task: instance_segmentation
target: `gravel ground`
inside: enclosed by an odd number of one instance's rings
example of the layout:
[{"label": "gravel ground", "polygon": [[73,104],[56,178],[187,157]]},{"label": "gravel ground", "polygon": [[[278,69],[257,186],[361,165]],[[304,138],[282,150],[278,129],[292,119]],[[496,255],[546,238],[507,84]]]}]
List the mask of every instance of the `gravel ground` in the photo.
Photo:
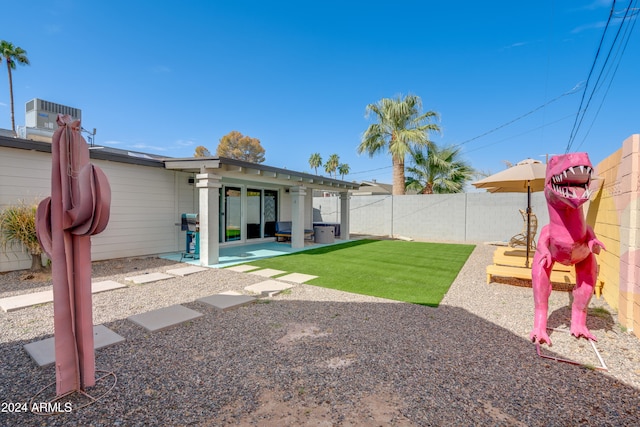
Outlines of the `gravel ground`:
[{"label": "gravel ground", "polygon": [[[219,312],[194,300],[226,290],[242,290],[245,286],[265,280],[259,276],[214,269],[188,276],[96,294],[93,298],[95,324],[103,324],[127,339],[122,343],[96,351],[96,368],[114,373],[118,380],[111,392],[90,406],[78,408],[87,401],[74,396],[70,412],[49,417],[21,412],[6,412],[19,404],[42,401],[52,388],[37,396],[39,391],[56,380],[54,367],[38,368],[21,346],[53,335],[52,303],[0,315],[2,330],[0,342],[0,372],[0,426],[61,425],[124,426],[161,425],[351,426],[510,425],[529,426],[640,425],[640,340],[621,330],[614,311],[602,300],[592,299],[588,325],[598,338],[597,348],[610,371],[605,372],[539,357],[528,337],[534,315],[531,288],[485,283],[485,266],[491,263],[493,246],[478,245],[438,309],[346,293],[307,285],[296,285],[291,291],[232,311]],[[125,319],[129,316],[179,303],[205,314],[200,319],[163,331],[151,333]],[[124,277],[183,266],[166,260],[148,258],[96,262],[93,266],[93,280],[114,280],[124,283]],[[595,366],[600,364],[589,343],[562,333],[553,333],[554,347],[543,347],[545,353]],[[25,272],[0,273],[0,297],[44,290],[51,287],[39,277],[21,280]],[[549,327],[567,328],[570,315],[570,293],[554,291],[551,297]],[[113,384],[112,376],[89,391],[96,396]]]}]

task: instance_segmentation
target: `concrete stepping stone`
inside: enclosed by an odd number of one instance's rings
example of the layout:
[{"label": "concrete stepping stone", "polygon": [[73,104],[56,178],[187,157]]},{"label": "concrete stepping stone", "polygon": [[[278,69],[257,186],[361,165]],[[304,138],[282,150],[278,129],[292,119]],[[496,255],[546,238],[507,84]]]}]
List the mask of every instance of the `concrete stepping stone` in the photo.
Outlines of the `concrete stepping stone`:
[{"label": "concrete stepping stone", "polygon": [[175,269],[167,270],[166,273],[183,277],[188,275],[207,270],[207,268],[203,267],[194,266],[190,266],[188,267],[184,267]]},{"label": "concrete stepping stone", "polygon": [[178,304],[171,306],[128,317],[128,320],[152,332],[159,331],[200,317],[203,314]]},{"label": "concrete stepping stone", "polygon": [[292,273],[290,274],[278,277],[278,281],[279,280],[296,283],[301,284],[313,279],[317,278],[318,276],[299,273]]},{"label": "concrete stepping stone", "polygon": [[53,290],[44,291],[4,298],[0,300],[0,307],[6,312],[14,311],[23,308],[40,304],[52,302],[53,300]]},{"label": "concrete stepping stone", "polygon": [[[30,343],[23,346],[23,347],[35,362],[41,367],[49,366],[55,362],[55,337],[51,337],[43,340]],[[103,348],[125,341],[126,339],[103,325],[95,325],[93,329],[94,337],[94,349],[97,350]]]},{"label": "concrete stepping stone", "polygon": [[256,298],[246,295],[220,294],[216,294],[210,296],[197,299],[197,301],[207,304],[221,311],[225,311],[237,308],[246,305],[250,304],[256,301]]},{"label": "concrete stepping stone", "polygon": [[219,293],[222,295],[244,295],[241,293],[236,291],[230,290],[229,291],[225,291]]},{"label": "concrete stepping stone", "polygon": [[239,265],[238,265],[226,268],[229,270],[239,272],[246,272],[254,270],[261,268],[260,267],[245,264]]},{"label": "concrete stepping stone", "polygon": [[289,284],[277,281],[278,280],[268,280],[244,287],[244,289],[249,292],[259,294],[270,297],[276,295],[284,290],[292,288],[294,285]]},{"label": "concrete stepping stone", "polygon": [[126,285],[117,282],[112,280],[105,280],[107,281],[93,282],[92,285],[92,292],[93,294],[107,291],[122,288],[126,288]]},{"label": "concrete stepping stone", "polygon": [[162,273],[156,272],[154,273],[144,274],[130,277],[126,277],[125,280],[134,282],[136,284],[141,284],[173,278],[176,276]]},{"label": "concrete stepping stone", "polygon": [[253,271],[249,272],[249,274],[253,274],[264,277],[271,277],[284,273],[286,273],[286,271],[279,270],[273,269],[261,269],[263,270]]},{"label": "concrete stepping stone", "polygon": [[[0,307],[3,311],[8,312],[40,304],[48,303],[53,301],[53,289],[45,291],[21,295],[0,299]],[[127,286],[111,280],[106,281],[96,282],[92,283],[92,293],[97,293],[125,287]]]}]

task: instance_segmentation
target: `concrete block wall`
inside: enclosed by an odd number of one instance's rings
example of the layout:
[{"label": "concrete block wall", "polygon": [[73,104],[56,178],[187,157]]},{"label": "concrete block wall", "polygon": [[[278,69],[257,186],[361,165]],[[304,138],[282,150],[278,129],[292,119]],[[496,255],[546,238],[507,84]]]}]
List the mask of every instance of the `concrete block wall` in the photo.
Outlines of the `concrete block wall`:
[{"label": "concrete block wall", "polygon": [[[518,209],[526,209],[527,199],[526,193],[468,193],[463,194],[384,196],[354,196],[350,198],[351,233],[387,236],[402,236],[420,240],[464,242],[506,241],[523,230],[525,224]],[[332,222],[339,222],[339,197],[315,197],[314,202],[314,210],[317,221]],[[532,209],[538,219],[538,230],[548,222],[548,213],[543,193],[532,193]]]},{"label": "concrete block wall", "polygon": [[[393,196],[382,195],[380,196],[355,196],[350,198],[350,232],[356,234],[369,234],[387,236],[393,234],[393,223],[392,219],[393,213]],[[336,206],[335,211],[338,211],[339,202],[339,198],[336,196]]]},{"label": "concrete block wall", "polygon": [[[524,229],[524,222],[519,210],[526,210],[527,202],[527,193],[488,193],[470,193],[466,194],[467,203],[466,240],[475,242],[488,241],[507,241],[514,235],[521,233]],[[538,220],[538,229],[535,239],[539,236],[541,228],[549,222],[548,211],[543,191],[531,194],[531,202],[532,212]]]},{"label": "concrete block wall", "polygon": [[639,200],[640,194],[640,135],[634,135],[623,142],[620,169],[620,193],[617,197],[617,206],[620,217],[620,270],[619,293],[619,317],[621,323],[631,329],[640,337],[640,289],[639,285],[640,275],[638,271],[640,267],[640,227],[638,210],[640,206]]},{"label": "concrete block wall", "polygon": [[466,198],[456,194],[448,194],[444,195],[406,195],[393,198],[393,235],[411,237],[415,239],[427,239],[439,241],[465,241],[466,221]]},{"label": "concrete block wall", "polygon": [[602,295],[612,307],[617,309],[620,323],[640,338],[640,157],[640,135],[633,135],[624,141],[621,148],[598,164],[595,169],[597,175],[602,181],[601,189],[589,207],[588,216],[589,222],[594,224],[594,230],[597,236],[608,249],[597,256],[600,267],[599,276],[605,283]]}]

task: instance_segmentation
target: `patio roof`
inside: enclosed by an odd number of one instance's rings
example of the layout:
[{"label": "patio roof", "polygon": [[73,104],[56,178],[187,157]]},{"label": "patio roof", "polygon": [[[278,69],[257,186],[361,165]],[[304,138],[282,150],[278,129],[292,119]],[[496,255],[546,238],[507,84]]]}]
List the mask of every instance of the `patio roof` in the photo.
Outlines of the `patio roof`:
[{"label": "patio roof", "polygon": [[200,173],[206,170],[218,169],[226,177],[231,177],[245,180],[251,179],[282,184],[286,182],[290,185],[303,185],[310,188],[327,189],[337,191],[353,190],[358,188],[360,184],[291,170],[222,157],[195,157],[191,158],[165,158],[163,161],[167,169],[187,171]]}]

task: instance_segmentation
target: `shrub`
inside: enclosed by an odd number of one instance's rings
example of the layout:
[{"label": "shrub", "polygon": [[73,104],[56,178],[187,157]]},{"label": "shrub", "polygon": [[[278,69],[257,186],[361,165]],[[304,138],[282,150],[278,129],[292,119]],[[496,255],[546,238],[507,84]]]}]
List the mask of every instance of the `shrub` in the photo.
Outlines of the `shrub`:
[{"label": "shrub", "polygon": [[18,204],[10,206],[0,212],[0,243],[5,251],[9,244],[19,244],[24,252],[28,252],[32,258],[32,263],[31,270],[37,271],[42,269],[42,249],[37,238],[35,223],[37,204],[27,204],[22,200]]}]

